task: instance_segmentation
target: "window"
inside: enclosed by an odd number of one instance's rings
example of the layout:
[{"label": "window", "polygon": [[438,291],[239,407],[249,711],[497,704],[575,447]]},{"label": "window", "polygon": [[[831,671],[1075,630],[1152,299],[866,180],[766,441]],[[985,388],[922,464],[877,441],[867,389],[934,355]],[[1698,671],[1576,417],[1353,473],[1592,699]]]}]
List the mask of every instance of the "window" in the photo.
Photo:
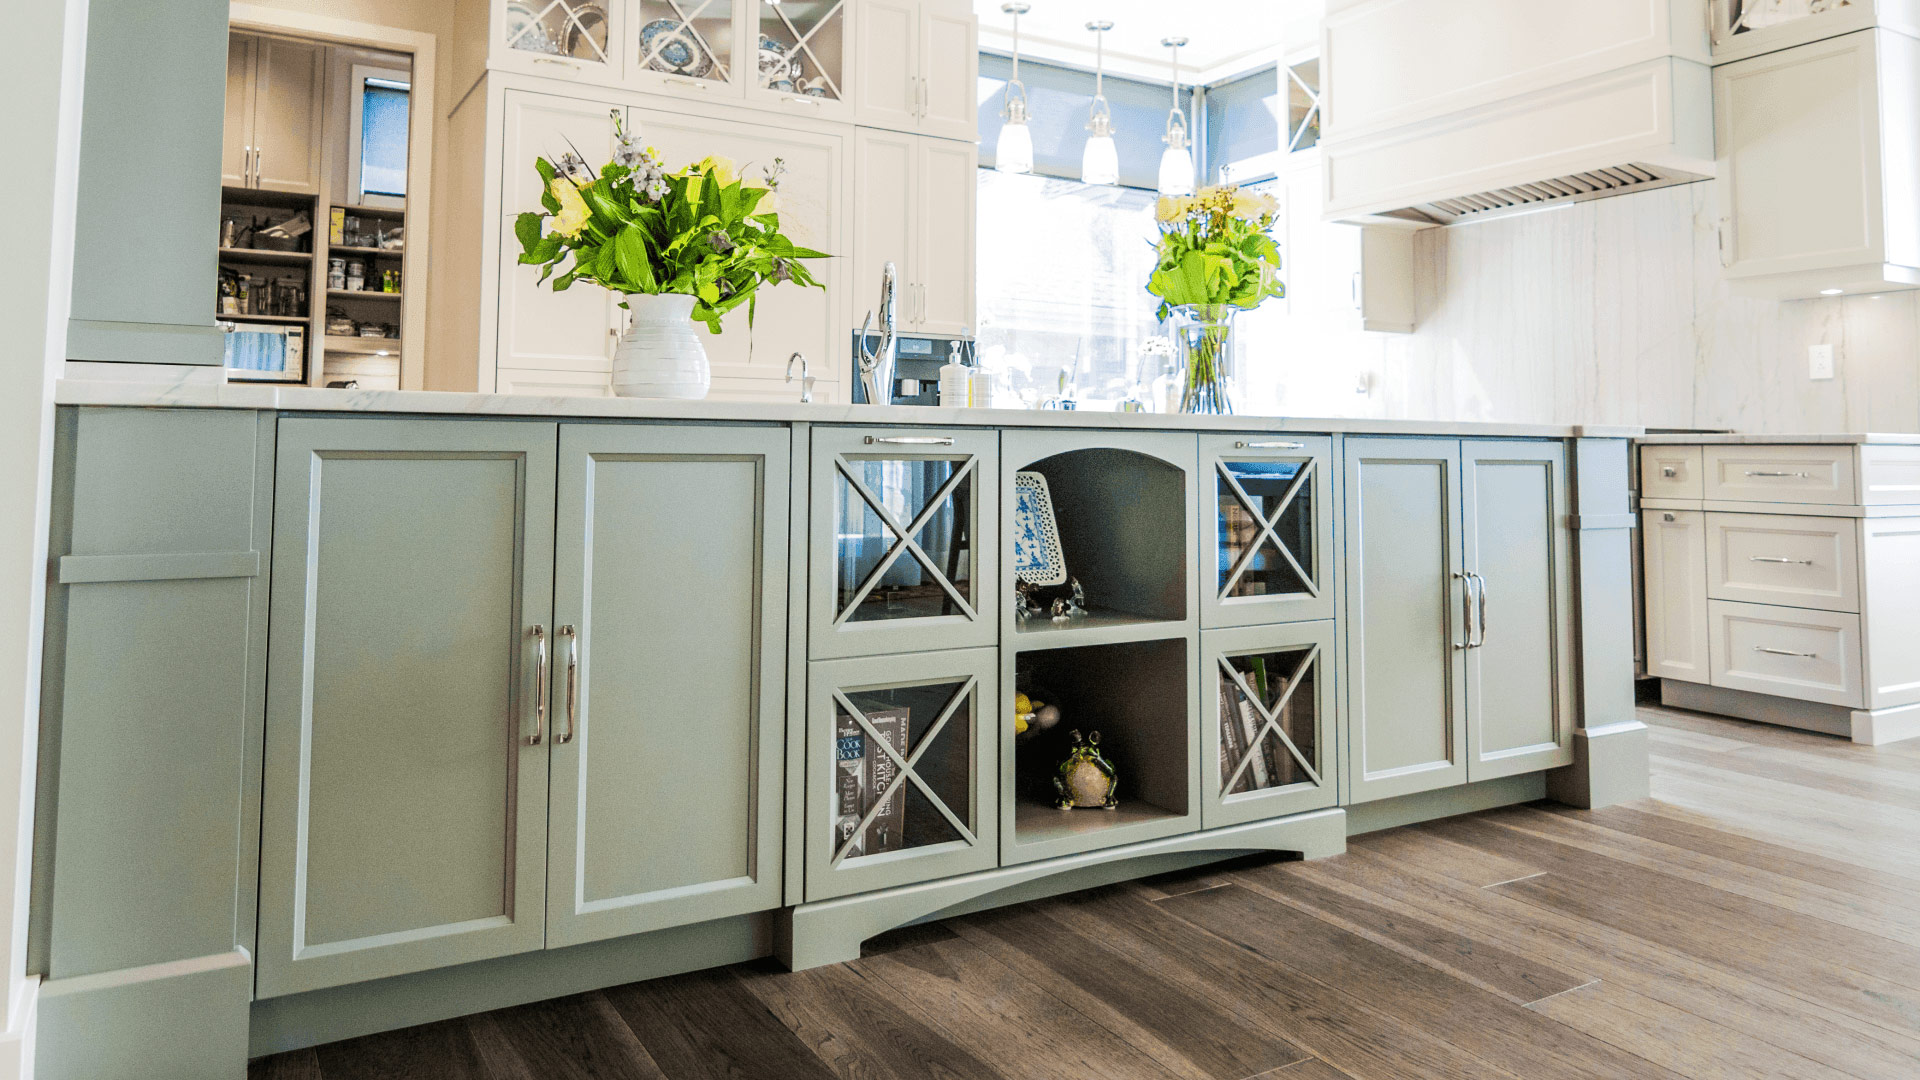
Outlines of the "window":
[{"label": "window", "polygon": [[352,66],[352,85],[359,92],[353,97],[350,138],[355,204],[403,206],[406,193],[410,100],[410,72],[357,65]]},{"label": "window", "polygon": [[1216,182],[1242,183],[1274,176],[1279,172],[1281,153],[1280,138],[1282,101],[1277,70],[1271,68],[1209,88],[1205,95],[1205,132],[1207,169]]}]

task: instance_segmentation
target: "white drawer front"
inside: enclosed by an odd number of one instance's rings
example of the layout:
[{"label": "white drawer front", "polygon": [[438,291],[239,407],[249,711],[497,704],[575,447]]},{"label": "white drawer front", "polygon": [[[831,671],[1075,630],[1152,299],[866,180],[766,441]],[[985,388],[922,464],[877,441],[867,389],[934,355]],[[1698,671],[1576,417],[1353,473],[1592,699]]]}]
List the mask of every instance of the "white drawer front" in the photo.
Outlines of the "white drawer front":
[{"label": "white drawer front", "polygon": [[1859,617],[1855,615],[1721,601],[1710,602],[1712,685],[1855,708],[1863,708]]},{"label": "white drawer front", "polygon": [[1850,505],[1857,503],[1854,470],[1854,448],[1849,445],[1819,446],[1708,446],[1704,448],[1704,497],[1709,500]]},{"label": "white drawer front", "polygon": [[1699,499],[1704,497],[1702,474],[1702,446],[1672,446],[1657,445],[1640,447],[1641,493],[1642,498],[1680,498]]},{"label": "white drawer front", "polygon": [[1859,612],[1857,525],[1855,519],[1735,513],[1707,513],[1708,595],[1713,599],[1849,612]]},{"label": "white drawer front", "polygon": [[1920,504],[1920,445],[1868,445],[1861,448],[1863,501],[1868,505],[1905,505]]}]

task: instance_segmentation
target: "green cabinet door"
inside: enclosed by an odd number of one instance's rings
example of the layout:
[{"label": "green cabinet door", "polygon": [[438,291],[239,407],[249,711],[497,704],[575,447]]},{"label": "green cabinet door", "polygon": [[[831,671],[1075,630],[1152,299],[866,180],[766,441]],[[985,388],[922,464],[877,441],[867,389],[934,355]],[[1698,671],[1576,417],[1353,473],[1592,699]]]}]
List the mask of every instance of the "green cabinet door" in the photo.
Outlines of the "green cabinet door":
[{"label": "green cabinet door", "polygon": [[1332,439],[1324,435],[1200,435],[1202,548],[1203,554],[1201,622],[1208,628],[1333,618],[1334,611],[1333,519],[1335,515]]},{"label": "green cabinet door", "polygon": [[820,428],[812,429],[810,518],[809,657],[816,659],[992,645],[998,636],[997,558],[998,432],[975,429]]},{"label": "green cabinet door", "polygon": [[1469,730],[1468,780],[1477,781],[1572,764],[1572,616],[1566,456],[1564,444],[1556,442],[1499,442],[1468,440],[1462,444],[1463,548],[1475,613],[1474,635],[1465,653]]},{"label": "green cabinet door", "polygon": [[1338,790],[1334,748],[1338,696],[1335,683],[1336,632],[1332,620],[1204,631],[1200,637],[1207,664],[1202,673],[1203,828],[1214,828],[1335,806]]},{"label": "green cabinet door", "polygon": [[566,424],[561,427],[555,591],[555,636],[547,945],[554,947],[768,909],[780,904],[790,435],[785,429]]},{"label": "green cabinet door", "polygon": [[993,868],[998,860],[997,656],[991,648],[815,662],[809,666],[807,701],[805,845],[806,897],[809,902]]},{"label": "green cabinet door", "polygon": [[556,426],[537,422],[393,419],[289,418],[279,424],[262,846],[258,992],[263,998],[539,949],[543,943],[549,718],[537,706],[550,627]]},{"label": "green cabinet door", "polygon": [[1346,440],[1344,529],[1347,599],[1347,803],[1355,803],[1457,785],[1467,781],[1465,655],[1468,588],[1461,571],[1459,476],[1461,444],[1452,440],[1368,438]]}]

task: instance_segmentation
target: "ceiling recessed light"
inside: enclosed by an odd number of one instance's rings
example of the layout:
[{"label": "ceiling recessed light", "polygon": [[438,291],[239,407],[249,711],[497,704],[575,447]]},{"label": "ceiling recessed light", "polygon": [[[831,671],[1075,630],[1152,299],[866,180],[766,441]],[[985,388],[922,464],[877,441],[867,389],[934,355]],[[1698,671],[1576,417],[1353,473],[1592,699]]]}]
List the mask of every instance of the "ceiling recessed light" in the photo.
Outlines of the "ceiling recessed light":
[{"label": "ceiling recessed light", "polygon": [[1844,290],[1840,288],[1830,288],[1819,291],[1821,296],[1835,296],[1843,294]]}]

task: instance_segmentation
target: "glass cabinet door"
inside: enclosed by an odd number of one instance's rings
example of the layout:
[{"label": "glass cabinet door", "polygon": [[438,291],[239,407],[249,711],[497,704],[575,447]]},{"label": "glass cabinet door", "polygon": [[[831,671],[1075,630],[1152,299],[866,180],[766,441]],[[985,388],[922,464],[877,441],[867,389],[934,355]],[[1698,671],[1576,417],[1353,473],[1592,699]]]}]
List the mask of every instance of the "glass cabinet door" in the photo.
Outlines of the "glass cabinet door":
[{"label": "glass cabinet door", "polygon": [[1203,771],[1207,794],[1202,807],[1203,828],[1213,828],[1333,806],[1337,795],[1333,762],[1333,725],[1336,702],[1332,680],[1334,623],[1318,622],[1204,631],[1201,640],[1211,668],[1203,677]]},{"label": "glass cabinet door", "polygon": [[[551,77],[582,77],[605,83],[621,76],[619,44],[621,0],[508,0],[501,5],[502,17],[498,29],[499,55],[509,66]],[[601,162],[589,162],[596,169]]]},{"label": "glass cabinet door", "polygon": [[749,83],[749,95],[780,99],[795,115],[836,115],[850,108],[850,93],[847,85],[848,19],[852,0],[752,0],[753,30],[756,37],[756,55]]},{"label": "glass cabinet door", "polygon": [[993,588],[997,546],[992,533],[997,497],[997,434],[990,431],[939,432],[926,429],[816,429],[813,434],[810,655],[822,658],[988,645],[995,641],[997,601]]},{"label": "glass cabinet door", "polygon": [[1212,627],[1330,618],[1333,614],[1332,560],[1332,440],[1325,436],[1202,436],[1202,458],[1210,472],[1203,518],[1211,522],[1213,555],[1204,569],[1202,625]]},{"label": "glass cabinet door", "polygon": [[736,97],[753,72],[756,57],[750,43],[740,40],[745,24],[740,11],[753,0],[638,0],[635,26],[628,32],[632,79],[647,89],[696,97]]},{"label": "glass cabinet door", "polygon": [[810,665],[808,696],[808,791],[805,895],[811,901],[976,871],[997,864],[997,802],[989,785],[997,769],[992,711],[997,700],[995,650],[980,649],[820,662]]},{"label": "glass cabinet door", "polygon": [[1815,40],[1871,25],[1874,18],[1873,3],[1861,0],[1712,0],[1712,39],[1716,63]]}]

